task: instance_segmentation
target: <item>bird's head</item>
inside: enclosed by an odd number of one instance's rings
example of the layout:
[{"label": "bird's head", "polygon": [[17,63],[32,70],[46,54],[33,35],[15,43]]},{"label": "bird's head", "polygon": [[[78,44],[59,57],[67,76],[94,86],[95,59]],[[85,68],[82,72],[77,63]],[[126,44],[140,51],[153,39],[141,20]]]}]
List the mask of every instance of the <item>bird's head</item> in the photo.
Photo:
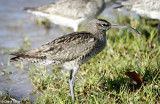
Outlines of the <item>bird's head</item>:
[{"label": "bird's head", "polygon": [[91,21],[90,21],[88,26],[89,30],[94,31],[106,31],[110,29],[111,27],[111,23],[110,23],[107,21],[103,19],[95,19]]},{"label": "bird's head", "polygon": [[102,32],[106,31],[105,32],[108,30],[112,28],[117,28],[121,29],[122,28],[126,28],[131,30],[137,33],[138,34],[140,34],[137,30],[131,27],[123,25],[116,24],[112,24],[109,22],[103,19],[95,19],[89,22],[89,24],[88,29],[89,27],[90,32],[98,32],[98,31]]}]

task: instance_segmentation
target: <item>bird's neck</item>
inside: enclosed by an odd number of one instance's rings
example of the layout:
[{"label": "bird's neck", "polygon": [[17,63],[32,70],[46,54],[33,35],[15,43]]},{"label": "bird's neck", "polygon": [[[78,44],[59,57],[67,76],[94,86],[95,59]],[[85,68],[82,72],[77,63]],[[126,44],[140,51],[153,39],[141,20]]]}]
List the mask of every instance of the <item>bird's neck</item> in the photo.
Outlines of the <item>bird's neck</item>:
[{"label": "bird's neck", "polygon": [[103,11],[105,7],[105,0],[96,0],[98,7],[100,8],[97,14],[98,16],[101,12],[102,11]]},{"label": "bird's neck", "polygon": [[104,40],[105,42],[106,38],[106,31],[102,31],[94,29],[94,31],[92,28],[91,30],[87,30],[95,36],[93,37],[95,37],[100,40]]},{"label": "bird's neck", "polygon": [[104,7],[106,2],[104,1],[106,0],[94,0],[96,1],[98,6],[100,7]]}]

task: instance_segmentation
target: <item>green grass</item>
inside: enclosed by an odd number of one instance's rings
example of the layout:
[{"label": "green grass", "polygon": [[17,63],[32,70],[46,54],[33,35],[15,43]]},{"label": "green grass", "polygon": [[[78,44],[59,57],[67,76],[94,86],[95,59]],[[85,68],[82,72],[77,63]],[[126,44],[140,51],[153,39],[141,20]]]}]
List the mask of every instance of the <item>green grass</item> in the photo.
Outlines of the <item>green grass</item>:
[{"label": "green grass", "polygon": [[[77,75],[75,88],[76,104],[82,103],[85,104],[113,104],[117,103],[130,104],[156,104],[160,103],[160,47],[157,40],[157,25],[153,26],[144,19],[137,20],[132,18],[118,16],[117,19],[119,24],[124,24],[136,28],[141,34],[140,36],[128,30],[124,29],[118,30],[112,29],[107,32],[107,45],[105,49],[99,54],[86,63],[81,66]],[[54,67],[51,70],[52,73],[48,72],[46,68],[40,68],[35,66],[31,66],[30,77],[33,83],[41,94],[41,96],[38,96],[36,103],[49,104],[68,104],[73,103],[71,99],[69,86],[68,81],[69,73],[65,74],[61,73],[58,67]],[[132,80],[127,77],[124,73],[128,71],[136,71],[146,82],[140,86],[139,86]]]}]

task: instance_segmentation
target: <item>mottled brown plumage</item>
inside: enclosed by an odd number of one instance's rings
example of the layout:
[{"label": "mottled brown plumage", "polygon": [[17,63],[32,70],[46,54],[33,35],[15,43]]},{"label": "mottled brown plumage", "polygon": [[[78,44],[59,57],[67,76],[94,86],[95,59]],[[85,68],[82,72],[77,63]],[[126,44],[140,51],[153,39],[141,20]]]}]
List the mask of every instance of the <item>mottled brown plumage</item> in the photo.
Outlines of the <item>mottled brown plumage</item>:
[{"label": "mottled brown plumage", "polygon": [[70,76],[69,81],[71,92],[72,98],[74,101],[74,83],[76,74],[80,66],[87,61],[96,55],[104,49],[106,45],[106,31],[110,29],[111,28],[127,28],[132,30],[138,33],[139,32],[130,27],[122,25],[113,25],[108,22],[108,21],[101,19],[95,19],[90,22],[88,26],[88,31],[76,32],[66,35],[63,36],[54,40],[53,41],[43,45],[40,48],[34,49],[27,51],[21,52],[17,52],[11,53],[11,55],[15,55],[16,57],[11,58],[11,61],[26,60],[32,62],[37,63],[41,65],[60,65],[64,66],[64,69],[70,70]]},{"label": "mottled brown plumage", "polygon": [[105,2],[108,2],[109,0],[75,0],[59,0],[55,2],[50,4],[44,5],[39,7],[31,8],[26,8],[24,9],[33,14],[34,14],[39,17],[45,18],[49,20],[55,24],[59,24],[58,25],[70,27],[74,29],[74,31],[77,31],[78,27],[78,25],[82,24],[82,23],[97,17],[104,9],[105,7]]},{"label": "mottled brown plumage", "polygon": [[160,0],[125,0],[127,1],[122,1],[120,2],[120,6],[115,8],[120,8],[129,10],[134,12],[138,14],[143,17],[147,17],[146,16],[153,19],[157,19],[160,20]]},{"label": "mottled brown plumage", "polygon": [[[69,34],[59,38],[49,43],[43,45],[39,48],[28,51],[23,52],[19,52],[11,53],[11,55],[16,55],[16,57],[12,58],[11,61],[26,60],[32,62],[37,63],[41,65],[47,65],[51,64],[54,65],[62,63],[67,61],[71,61],[76,59],[82,56],[83,56],[84,53],[88,54],[92,50],[89,48],[93,48],[96,44],[96,40],[97,41],[99,40],[90,33],[88,32],[74,32],[76,33]],[[48,62],[52,62],[51,63],[47,63],[47,61],[48,59]],[[80,47],[77,47],[78,46]],[[43,62],[44,61],[46,62]]]}]

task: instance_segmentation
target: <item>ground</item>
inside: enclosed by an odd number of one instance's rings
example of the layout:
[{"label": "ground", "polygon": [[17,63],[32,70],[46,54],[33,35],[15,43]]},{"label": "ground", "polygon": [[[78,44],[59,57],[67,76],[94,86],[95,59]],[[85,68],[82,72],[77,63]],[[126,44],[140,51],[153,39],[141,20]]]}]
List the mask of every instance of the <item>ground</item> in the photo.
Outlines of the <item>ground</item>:
[{"label": "ground", "polygon": [[[132,18],[122,16],[118,16],[116,24],[124,24],[135,28],[142,34],[140,35],[125,29],[118,30],[112,29],[107,32],[107,45],[105,49],[99,54],[86,63],[81,66],[79,71],[77,75],[75,88],[76,104],[110,104],[115,103],[132,104],[136,103],[137,104],[141,103],[148,104],[159,104],[160,102],[160,46],[157,40],[157,21],[149,20],[141,18],[137,20]],[[36,103],[49,104],[54,104],[52,103],[61,104],[68,104],[73,103],[71,99],[69,86],[68,82],[69,74],[65,74],[61,72],[60,68],[56,67],[50,68],[50,70],[45,67],[38,67],[35,65],[31,65],[30,78],[34,86],[36,87],[40,94],[37,99]],[[126,77],[125,72],[132,72],[134,71],[140,75],[144,81],[141,85],[138,84],[127,76]]]}]

